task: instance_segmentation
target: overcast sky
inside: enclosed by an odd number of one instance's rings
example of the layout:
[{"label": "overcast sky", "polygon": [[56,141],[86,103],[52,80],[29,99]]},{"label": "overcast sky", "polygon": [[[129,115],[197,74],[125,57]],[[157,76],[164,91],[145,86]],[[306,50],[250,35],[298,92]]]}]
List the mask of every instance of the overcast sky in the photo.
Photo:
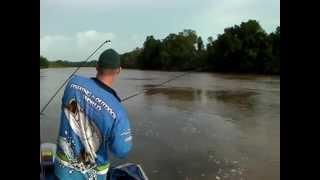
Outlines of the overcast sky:
[{"label": "overcast sky", "polygon": [[[110,39],[112,43],[105,46],[103,50],[111,47],[120,53],[128,52],[137,47],[141,47],[147,35],[153,35],[157,38],[162,39],[166,37],[169,33],[177,33],[185,29],[193,29],[201,36],[205,43],[207,43],[207,39],[210,35],[215,39],[217,35],[223,33],[223,29],[250,19],[254,19],[259,21],[261,26],[269,33],[273,31],[280,23],[280,0],[41,0],[40,50],[40,54],[51,60],[64,59],[62,60],[79,61],[84,60],[96,47],[106,39]],[[94,58],[98,58],[99,53]]]}]

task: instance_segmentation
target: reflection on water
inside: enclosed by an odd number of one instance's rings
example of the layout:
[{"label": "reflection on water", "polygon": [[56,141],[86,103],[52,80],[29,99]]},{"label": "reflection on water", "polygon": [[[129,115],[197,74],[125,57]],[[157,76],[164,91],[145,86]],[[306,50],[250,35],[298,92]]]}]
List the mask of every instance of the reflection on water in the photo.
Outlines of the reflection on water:
[{"label": "reflection on water", "polygon": [[229,104],[229,106],[236,106],[232,108],[237,108],[243,110],[254,110],[256,102],[255,101],[255,96],[259,94],[257,92],[247,91],[239,91],[241,90],[233,91],[225,91],[221,90],[219,91],[214,91],[216,92],[211,91],[207,91],[206,93],[208,98],[215,98],[215,99],[224,103]]},{"label": "reflection on water", "polygon": [[[153,88],[149,89],[146,93],[146,95],[162,95],[166,96],[170,99],[173,99],[187,101],[192,101],[199,97],[199,93],[200,95],[202,90],[199,90],[191,88],[185,89],[187,88],[169,87],[163,87],[161,88]],[[144,85],[144,87],[148,87],[149,88],[154,86],[152,85]]]},{"label": "reflection on water", "polygon": [[146,95],[164,95],[168,97],[170,99],[175,99],[185,101],[201,100],[203,94],[207,100],[210,99],[210,100],[215,99],[227,103],[241,105],[250,105],[252,106],[254,102],[251,101],[254,100],[250,97],[258,94],[257,92],[247,91],[242,91],[236,90],[238,91],[226,90],[216,90],[218,91],[210,90],[206,90],[190,88],[168,87],[161,87],[153,88],[151,87],[156,87],[156,85],[143,85],[149,89],[146,93]]},{"label": "reflection on water", "polygon": [[124,78],[124,80],[141,80],[145,81],[156,80],[155,78]]},{"label": "reflection on water", "polygon": [[[280,179],[280,91],[279,78],[267,76],[239,75],[227,75],[207,73],[193,73],[171,82],[165,86],[155,87],[160,83],[180,74],[176,72],[142,71],[134,70],[124,70],[119,80],[114,86],[120,97],[124,97],[143,89],[149,89],[145,95],[141,95],[124,102],[131,120],[134,146],[131,155],[126,160],[111,159],[114,165],[126,162],[138,163],[142,165],[150,179],[154,180],[173,179],[189,180],[203,179],[208,180],[217,179],[276,180]],[[41,134],[43,139],[54,142],[57,134],[62,93],[61,92],[48,108],[41,120]],[[54,91],[70,73],[73,69],[47,69],[41,71],[41,105],[45,104]],[[86,76],[93,76],[95,72],[94,68],[82,68],[79,73]]]}]

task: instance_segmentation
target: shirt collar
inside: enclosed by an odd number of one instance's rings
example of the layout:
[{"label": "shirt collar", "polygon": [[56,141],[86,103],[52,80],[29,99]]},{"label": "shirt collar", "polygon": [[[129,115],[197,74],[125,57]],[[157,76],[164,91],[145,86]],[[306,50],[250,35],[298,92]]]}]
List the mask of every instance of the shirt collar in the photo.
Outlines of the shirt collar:
[{"label": "shirt collar", "polygon": [[121,102],[121,100],[114,89],[113,89],[107,85],[103,83],[98,79],[95,77],[90,78],[93,79],[97,85],[101,87],[103,89],[110,93],[120,102]]}]

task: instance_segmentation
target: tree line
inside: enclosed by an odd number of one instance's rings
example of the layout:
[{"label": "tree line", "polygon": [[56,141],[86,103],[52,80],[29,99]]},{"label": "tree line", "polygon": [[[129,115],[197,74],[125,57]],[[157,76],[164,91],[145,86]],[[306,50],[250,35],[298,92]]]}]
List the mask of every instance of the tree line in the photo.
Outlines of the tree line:
[{"label": "tree line", "polygon": [[57,60],[55,61],[50,61],[49,63],[51,68],[52,67],[80,67],[78,66],[85,67],[95,67],[97,62],[97,60],[92,60],[87,62],[83,61],[74,62],[70,61],[62,60]]},{"label": "tree line", "polygon": [[156,39],[152,36],[147,36],[142,48],[137,48],[130,52],[122,54],[121,59],[122,67],[127,68],[131,68],[157,70],[175,71],[194,70],[218,72],[254,73],[265,74],[280,74],[280,26],[277,27],[275,31],[269,34],[264,30],[256,20],[250,20],[231,27],[225,28],[223,34],[219,34],[215,40],[211,37],[207,38],[208,42],[205,46],[201,37],[196,34],[196,31],[188,29],[182,31],[177,34],[171,33],[162,40]]},{"label": "tree line", "polygon": [[75,62],[63,60],[50,61],[46,58],[45,57],[40,55],[40,68],[58,67],[80,67],[78,66],[85,67],[95,67],[97,62],[97,60],[93,60],[86,62],[85,61]]},{"label": "tree line", "polygon": [[[207,43],[205,44],[200,36],[197,35],[196,31],[190,29],[186,29],[176,34],[172,33],[163,39],[155,39],[154,36],[147,36],[142,48],[137,47],[133,51],[121,54],[121,64],[123,68],[130,68],[146,70],[184,71],[191,70],[214,72],[256,73],[261,74],[280,74],[280,26],[277,27],[275,31],[269,34],[264,30],[256,20],[248,20],[247,22],[243,22],[239,25],[235,25],[231,27],[225,28],[223,33],[218,35],[216,39],[212,37],[207,37]],[[49,61],[44,57],[40,55],[40,67],[73,67],[78,66],[95,67],[97,61],[95,60],[86,63],[82,62],[73,62],[60,60],[54,61]]]}]

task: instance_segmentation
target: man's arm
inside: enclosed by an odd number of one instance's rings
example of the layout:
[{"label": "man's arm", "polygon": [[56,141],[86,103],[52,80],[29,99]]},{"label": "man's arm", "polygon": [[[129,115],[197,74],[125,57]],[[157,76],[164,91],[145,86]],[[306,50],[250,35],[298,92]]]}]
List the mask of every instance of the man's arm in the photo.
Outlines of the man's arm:
[{"label": "man's arm", "polygon": [[130,125],[129,120],[126,115],[127,114],[123,114],[123,116],[117,117],[119,118],[115,120],[113,128],[111,134],[111,140],[109,144],[110,151],[117,157],[119,158],[123,158],[127,156],[130,151],[132,147],[132,139]]}]

